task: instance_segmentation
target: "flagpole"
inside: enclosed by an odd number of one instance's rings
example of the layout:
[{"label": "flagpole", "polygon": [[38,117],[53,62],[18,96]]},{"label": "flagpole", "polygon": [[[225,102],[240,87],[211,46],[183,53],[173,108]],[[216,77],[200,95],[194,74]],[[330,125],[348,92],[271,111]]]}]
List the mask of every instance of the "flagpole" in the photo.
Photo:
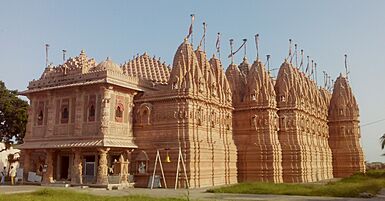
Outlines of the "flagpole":
[{"label": "flagpole", "polygon": [[315,82],[317,86],[317,80],[318,82],[317,77],[317,63],[314,63],[314,72]]},{"label": "flagpole", "polygon": [[204,48],[203,48],[205,52],[206,44],[206,32],[207,24],[204,22],[203,22],[204,36],[203,42]]},{"label": "flagpole", "polygon": [[311,57],[307,56],[307,66],[305,70],[305,75],[308,76],[309,75],[308,71],[309,73],[310,58]]},{"label": "flagpole", "polygon": [[297,44],[295,44],[295,59],[297,69],[298,67],[298,59],[297,56],[298,58],[297,51]]},{"label": "flagpole", "polygon": [[219,61],[221,59],[220,54],[220,32],[218,32],[217,35],[216,47],[218,55]]},{"label": "flagpole", "polygon": [[48,67],[49,60],[48,57],[49,44],[45,44],[46,60],[46,67]]},{"label": "flagpole", "polygon": [[191,19],[191,42],[193,48],[193,26],[195,15],[193,14],[190,15]]},{"label": "flagpole", "polygon": [[243,39],[244,45],[244,58],[246,58],[247,50],[247,44],[246,46],[247,39]]},{"label": "flagpole", "polygon": [[291,55],[292,55],[291,49],[292,45],[292,39],[289,39],[289,52],[288,59],[290,59],[290,63],[292,63],[292,59]]},{"label": "flagpole", "polygon": [[66,56],[66,50],[64,49],[62,50],[63,54],[63,64],[65,62]]},{"label": "flagpole", "polygon": [[230,39],[230,43],[231,55],[231,64],[235,63],[234,62],[233,55],[233,43],[234,39]]},{"label": "flagpole", "polygon": [[348,75],[349,71],[348,73],[347,59],[347,54],[344,55],[345,59],[345,68],[346,78],[348,81]]},{"label": "flagpole", "polygon": [[311,60],[311,75],[309,76],[313,76],[313,81],[314,79],[314,60]]},{"label": "flagpole", "polygon": [[304,56],[304,52],[302,48],[301,51],[301,62],[300,66],[303,73],[304,70],[303,67],[304,69],[303,64]]},{"label": "flagpole", "polygon": [[259,42],[258,44],[259,40],[258,42],[259,38],[259,34],[256,34],[255,36],[256,50],[256,59],[258,62],[259,58]]}]

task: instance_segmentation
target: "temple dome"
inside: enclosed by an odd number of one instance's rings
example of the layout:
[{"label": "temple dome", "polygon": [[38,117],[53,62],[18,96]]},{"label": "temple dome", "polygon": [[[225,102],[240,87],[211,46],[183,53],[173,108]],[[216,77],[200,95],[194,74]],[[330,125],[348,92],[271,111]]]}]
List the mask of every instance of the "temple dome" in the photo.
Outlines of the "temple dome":
[{"label": "temple dome", "polygon": [[98,64],[94,69],[94,71],[104,71],[108,70],[120,73],[123,73],[123,71],[118,64],[114,63],[108,56],[107,59],[104,61]]}]

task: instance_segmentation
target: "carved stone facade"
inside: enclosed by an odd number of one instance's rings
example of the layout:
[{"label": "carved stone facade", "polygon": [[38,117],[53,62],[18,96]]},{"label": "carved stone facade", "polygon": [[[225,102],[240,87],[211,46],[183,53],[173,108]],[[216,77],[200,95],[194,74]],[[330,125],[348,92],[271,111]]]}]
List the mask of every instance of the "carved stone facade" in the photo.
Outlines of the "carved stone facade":
[{"label": "carved stone facade", "polygon": [[272,79],[266,71],[261,61],[255,61],[251,67],[248,63],[246,57],[238,68],[234,65],[230,65],[227,70],[226,74],[232,88],[234,113],[233,120],[233,130],[234,140],[238,149],[238,177],[239,181],[257,181],[282,182],[282,169],[281,146],[278,137],[278,132],[276,98]]},{"label": "carved stone facade", "polygon": [[340,75],[335,82],[332,97],[330,102],[329,115],[328,117],[329,121],[329,131],[330,135],[329,142],[333,155],[333,171],[334,177],[340,178],[354,174],[356,172],[364,172],[365,168],[363,152],[359,142],[360,137],[359,122],[358,118],[359,116],[359,109],[357,103],[346,78]]},{"label": "carved stone facade", "polygon": [[[237,170],[236,165],[236,149],[232,134],[232,120],[231,91],[220,61],[214,57],[208,61],[205,53],[199,49],[194,51],[189,43],[186,41],[180,45],[175,55],[173,66],[168,84],[163,86],[159,86],[159,90],[151,92],[146,92],[135,100],[136,117],[134,130],[138,147],[146,152],[149,158],[155,158],[156,150],[160,149],[162,154],[166,154],[164,149],[169,149],[168,153],[174,164],[164,164],[166,179],[169,186],[175,186],[176,164],[178,156],[178,147],[181,147],[186,163],[190,187],[202,187],[236,183]],[[138,171],[138,186],[145,182],[139,180],[143,174]],[[184,185],[183,176],[179,184]],[[152,172],[152,163],[148,172]]]},{"label": "carved stone facade", "polygon": [[[272,79],[261,62],[256,60],[250,67],[246,58],[239,66],[231,64],[224,73],[221,61],[214,56],[209,60],[204,50],[195,49],[185,40],[176,51],[172,68],[147,54],[139,55],[119,66],[108,58],[99,64],[93,59],[89,59],[83,50],[78,57],[68,59],[65,63],[57,66],[47,66],[40,79],[31,81],[27,90],[21,93],[29,98],[28,121],[24,143],[19,147],[26,153],[24,169],[43,176],[43,182],[67,181],[73,184],[105,185],[118,183],[124,185],[134,182],[136,186],[146,187],[154,169],[155,157],[158,149],[162,160],[169,159],[163,165],[168,188],[176,184],[180,187],[190,186],[194,188],[236,183],[240,181],[295,182],[309,182],[333,178],[333,168],[335,176],[346,176],[356,171],[364,171],[362,150],[359,144],[358,107],[345,78],[338,78],[332,97],[329,91],[321,88],[291,64],[285,61],[280,68],[277,79]],[[187,182],[181,169],[176,179],[179,149],[185,162]]]},{"label": "carved stone facade", "polygon": [[311,182],[320,180],[333,178],[332,169],[332,156],[328,141],[329,136],[327,123],[328,107],[328,102],[314,82],[306,76],[295,67],[285,61],[280,68],[276,82],[275,89],[277,96],[277,102],[279,121],[279,140],[281,144],[282,152],[282,156],[283,178],[284,182]]}]

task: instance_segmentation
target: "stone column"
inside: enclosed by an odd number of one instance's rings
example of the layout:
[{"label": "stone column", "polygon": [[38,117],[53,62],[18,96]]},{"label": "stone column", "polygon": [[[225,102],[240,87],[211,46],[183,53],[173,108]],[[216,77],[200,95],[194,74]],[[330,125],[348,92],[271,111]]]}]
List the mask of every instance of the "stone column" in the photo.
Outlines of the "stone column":
[{"label": "stone column", "polygon": [[130,150],[125,150],[125,152],[121,155],[126,155],[122,158],[125,158],[124,162],[121,164],[123,164],[122,181],[124,183],[128,183],[128,178],[130,174],[130,170],[131,156],[133,149],[128,149]]},{"label": "stone column", "polygon": [[110,149],[111,148],[100,148],[99,150],[98,148],[99,156],[99,160],[97,176],[97,184],[101,184],[106,185],[108,184],[108,171],[107,158],[107,154]]},{"label": "stone column", "polygon": [[23,159],[24,157],[23,164],[23,176],[25,181],[27,181],[28,177],[28,172],[30,171],[31,163],[30,165],[31,159],[31,150],[23,150]]},{"label": "stone column", "polygon": [[114,89],[111,87],[107,88],[105,87],[101,87],[102,92],[103,96],[102,98],[101,113],[101,122],[100,131],[99,131],[102,136],[106,136],[108,134],[108,130],[110,118],[110,90]]},{"label": "stone column", "polygon": [[48,149],[46,151],[45,149],[46,155],[45,165],[47,165],[47,167],[45,167],[46,171],[43,175],[43,179],[42,183],[46,184],[53,183],[53,156],[54,150]]},{"label": "stone column", "polygon": [[74,106],[71,106],[76,108],[75,117],[75,124],[74,135],[79,136],[83,135],[82,134],[82,129],[84,117],[83,116],[85,112],[83,111],[88,109],[89,108],[84,108],[84,91],[80,91],[79,89],[76,89],[76,102]]},{"label": "stone column", "polygon": [[54,131],[55,117],[56,103],[54,103],[54,97],[51,92],[47,92],[48,100],[48,105],[46,106],[48,111],[47,113],[47,117],[44,117],[44,119],[47,119],[43,121],[47,121],[46,134],[44,135],[48,137],[54,135]]},{"label": "stone column", "polygon": [[74,164],[72,168],[71,177],[71,183],[74,184],[83,184],[82,179],[82,153],[80,149],[73,149],[74,156],[73,163]]}]

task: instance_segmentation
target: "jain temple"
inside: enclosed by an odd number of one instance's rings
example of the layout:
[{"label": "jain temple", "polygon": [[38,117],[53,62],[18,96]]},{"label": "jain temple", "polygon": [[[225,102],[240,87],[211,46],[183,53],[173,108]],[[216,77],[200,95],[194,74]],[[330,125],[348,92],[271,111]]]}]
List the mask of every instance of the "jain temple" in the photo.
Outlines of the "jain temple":
[{"label": "jain temple", "polygon": [[80,55],[69,59],[57,66],[48,65],[39,79],[30,82],[27,89],[21,93],[29,99],[28,122],[24,142],[16,148],[23,150],[21,164],[25,177],[32,172],[42,176],[41,184],[63,182],[74,185],[133,185],[137,187],[148,187],[153,175],[157,175],[162,186],[196,188],[252,181],[299,183],[350,176],[356,172],[365,172],[364,158],[360,142],[359,109],[348,80],[343,74],[337,78],[332,91],[319,86],[303,72],[286,59],[280,66],[277,77],[273,78],[260,60],[248,61],[245,57],[239,66],[233,63],[225,69],[220,60],[214,56],[210,57],[198,47],[195,51],[186,38],[175,52],[172,67],[145,53],[134,58],[121,65],[116,64],[109,58],[99,63],[82,51]]}]

